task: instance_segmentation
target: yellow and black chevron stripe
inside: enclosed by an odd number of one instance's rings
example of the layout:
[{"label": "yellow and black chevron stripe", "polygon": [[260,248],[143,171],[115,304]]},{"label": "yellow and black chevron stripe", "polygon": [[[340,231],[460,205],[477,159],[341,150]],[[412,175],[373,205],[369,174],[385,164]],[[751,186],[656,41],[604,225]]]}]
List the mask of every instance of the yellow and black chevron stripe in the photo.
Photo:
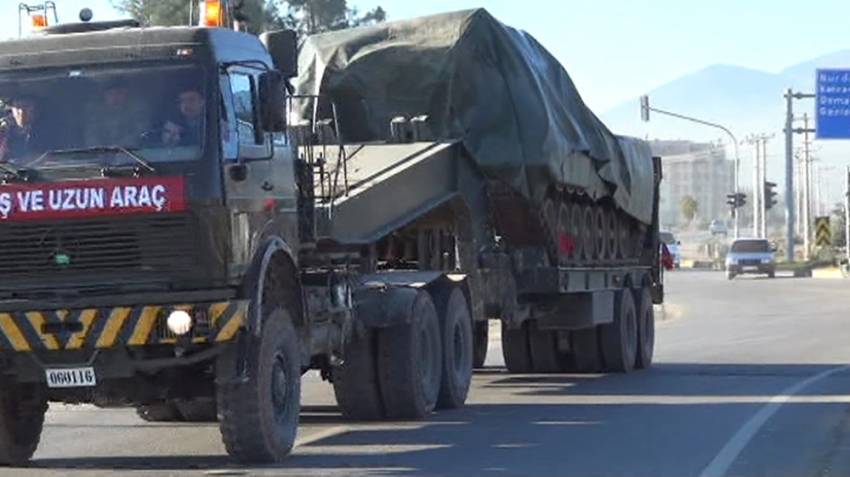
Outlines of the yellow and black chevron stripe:
[{"label": "yellow and black chevron stripe", "polygon": [[190,338],[196,343],[226,342],[233,339],[245,322],[248,308],[248,301],[230,301],[200,305],[150,305],[144,306],[93,308],[78,310],[65,310],[10,312],[0,312],[0,351],[16,351],[20,352],[88,349],[175,343],[178,339],[166,331],[165,320],[173,310],[184,310],[196,316],[203,316],[205,323],[197,323]]}]

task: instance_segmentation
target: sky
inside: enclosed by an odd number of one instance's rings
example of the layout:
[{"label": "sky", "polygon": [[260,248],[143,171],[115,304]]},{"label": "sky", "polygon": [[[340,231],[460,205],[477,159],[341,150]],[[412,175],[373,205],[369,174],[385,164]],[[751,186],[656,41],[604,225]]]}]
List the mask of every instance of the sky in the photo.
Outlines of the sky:
[{"label": "sky", "polygon": [[[599,114],[626,100],[631,99],[680,76],[714,64],[733,64],[766,71],[777,72],[787,66],[850,47],[847,22],[850,17],[850,3],[846,0],[819,0],[808,2],[792,0],[508,0],[349,0],[349,5],[364,11],[380,5],[387,11],[390,19],[400,19],[453,10],[484,7],[503,22],[531,33],[565,65],[588,105]],[[55,0],[62,21],[73,21],[81,7],[88,6],[94,10],[96,19],[113,19],[118,16],[108,0]],[[21,0],[0,0],[0,36],[17,36],[16,9]]]}]

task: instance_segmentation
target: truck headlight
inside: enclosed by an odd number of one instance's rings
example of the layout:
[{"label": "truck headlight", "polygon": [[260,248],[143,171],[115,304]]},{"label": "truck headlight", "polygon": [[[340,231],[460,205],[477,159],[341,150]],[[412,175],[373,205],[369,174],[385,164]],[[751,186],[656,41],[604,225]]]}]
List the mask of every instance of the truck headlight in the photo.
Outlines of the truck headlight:
[{"label": "truck headlight", "polygon": [[167,317],[167,326],[174,334],[181,336],[189,333],[192,327],[192,318],[190,314],[183,310],[175,310]]}]

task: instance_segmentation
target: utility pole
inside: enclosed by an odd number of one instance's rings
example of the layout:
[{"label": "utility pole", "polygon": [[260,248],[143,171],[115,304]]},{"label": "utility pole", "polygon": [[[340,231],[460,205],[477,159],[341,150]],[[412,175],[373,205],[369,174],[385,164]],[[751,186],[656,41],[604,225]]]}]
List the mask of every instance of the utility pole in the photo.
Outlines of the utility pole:
[{"label": "utility pole", "polygon": [[845,172],[845,205],[844,209],[845,215],[845,257],[850,265],[850,166],[848,166]]},{"label": "utility pole", "polygon": [[753,171],[753,189],[752,197],[753,213],[752,236],[756,238],[760,236],[760,216],[763,212],[761,187],[760,160],[761,155],[760,150],[761,141],[759,136],[754,135],[750,135],[743,141],[754,146]]},{"label": "utility pole", "polygon": [[767,142],[773,136],[761,135],[761,141],[762,145],[761,150],[761,163],[760,170],[761,180],[760,184],[761,200],[762,211],[760,217],[760,238],[767,238],[767,219],[768,211],[767,202],[771,198],[764,196],[764,185],[767,181],[766,169],[767,153]]},{"label": "utility pole", "polygon": [[804,113],[803,120],[804,124],[803,159],[803,176],[801,185],[803,198],[801,207],[804,243],[804,248],[803,259],[808,260],[810,256],[811,246],[811,214],[812,210],[811,201],[811,163],[810,148],[808,128],[808,115]]},{"label": "utility pole", "polygon": [[795,246],[794,242],[795,238],[794,227],[795,221],[794,168],[793,134],[807,132],[815,132],[807,127],[804,129],[793,129],[793,123],[794,119],[793,112],[793,100],[798,99],[815,98],[816,94],[806,93],[795,93],[789,87],[785,92],[784,96],[786,100],[786,116],[784,132],[785,136],[785,187],[786,231],[786,260],[790,262],[794,260],[795,256],[794,251]]}]

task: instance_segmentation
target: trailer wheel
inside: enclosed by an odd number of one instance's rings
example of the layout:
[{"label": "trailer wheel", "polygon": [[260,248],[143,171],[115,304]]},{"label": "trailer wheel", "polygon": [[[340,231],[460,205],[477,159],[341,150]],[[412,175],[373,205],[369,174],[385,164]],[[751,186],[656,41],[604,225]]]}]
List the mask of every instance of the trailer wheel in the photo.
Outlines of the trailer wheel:
[{"label": "trailer wheel", "polygon": [[248,343],[245,380],[218,383],[217,392],[222,438],[228,454],[243,463],[270,463],[279,461],[290,453],[296,436],[300,409],[301,362],[296,331],[289,312],[283,307],[277,306],[264,317],[260,336]]},{"label": "trailer wheel", "polygon": [[197,398],[189,400],[177,400],[173,403],[183,420],[187,422],[217,422],[217,405],[215,400],[211,398]]},{"label": "trailer wheel", "polygon": [[412,306],[410,321],[405,324],[380,330],[378,337],[378,371],[387,418],[421,418],[431,413],[436,405],[440,389],[443,359],[440,325],[436,308],[429,294],[424,291],[419,291]]},{"label": "trailer wheel", "polygon": [[533,371],[531,356],[529,346],[529,338],[528,334],[529,330],[528,322],[523,323],[521,327],[517,329],[508,328],[506,324],[502,321],[502,330],[501,334],[503,357],[508,371],[512,373],[529,373]]},{"label": "trailer wheel", "polygon": [[538,373],[557,373],[564,370],[564,361],[560,355],[557,344],[557,335],[554,331],[548,330],[541,330],[537,328],[537,322],[531,322],[528,327],[529,349],[531,357],[532,367],[533,372]]},{"label": "trailer wheel", "polygon": [[473,328],[474,332],[473,341],[473,368],[478,369],[483,368],[485,364],[489,345],[489,323],[486,319],[481,321],[475,321]]},{"label": "trailer wheel", "polygon": [[0,437],[0,466],[21,466],[27,463],[35,452],[39,443],[43,427],[44,419],[48,406],[46,397],[40,385],[20,384],[10,383],[0,379]]},{"label": "trailer wheel", "polygon": [[438,312],[440,317],[442,336],[442,380],[437,404],[437,408],[452,409],[462,407],[467,398],[471,382],[473,365],[473,349],[472,322],[465,294],[457,287],[452,287],[441,291],[435,298]]},{"label": "trailer wheel", "polygon": [[655,329],[654,310],[650,291],[648,287],[637,290],[635,290],[637,305],[638,335],[638,345],[636,361],[636,368],[641,369],[649,368],[652,362],[654,351]]},{"label": "trailer wheel", "polygon": [[629,289],[624,289],[616,292],[613,323],[600,326],[602,353],[606,370],[616,372],[628,372],[633,369],[636,361],[638,336],[637,326],[637,315],[633,296]]},{"label": "trailer wheel", "polygon": [[572,355],[573,366],[576,372],[583,373],[590,373],[602,371],[603,365],[599,343],[599,336],[596,327],[577,330],[571,333]]},{"label": "trailer wheel", "polygon": [[337,402],[344,417],[357,420],[376,420],[384,417],[384,411],[377,372],[376,343],[376,336],[374,332],[368,329],[363,336],[355,336],[345,347],[343,364],[332,369],[332,383]]},{"label": "trailer wheel", "polygon": [[137,406],[136,411],[138,417],[147,422],[181,422],[183,419],[180,412],[171,400],[162,402]]}]

